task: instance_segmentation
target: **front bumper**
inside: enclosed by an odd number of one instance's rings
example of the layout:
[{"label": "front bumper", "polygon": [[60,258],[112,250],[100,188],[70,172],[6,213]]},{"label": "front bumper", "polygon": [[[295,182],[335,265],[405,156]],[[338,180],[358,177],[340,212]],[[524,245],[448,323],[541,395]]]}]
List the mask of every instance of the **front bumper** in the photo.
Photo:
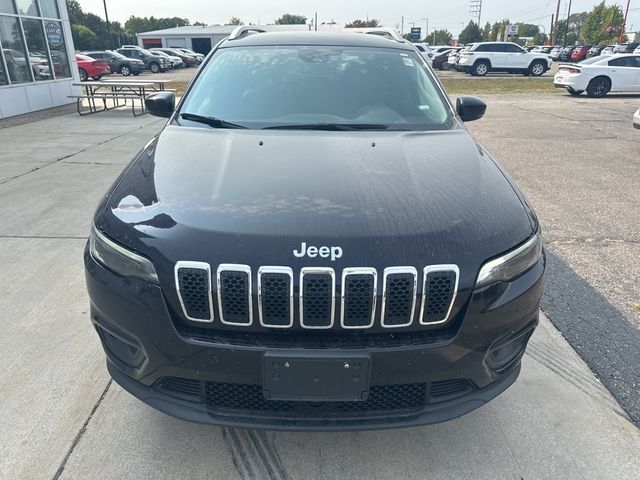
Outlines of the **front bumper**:
[{"label": "front bumper", "polygon": [[[406,386],[417,386],[426,392],[424,401],[396,408],[387,404],[384,408],[358,409],[347,405],[295,402],[282,408],[270,408],[271,402],[260,398],[247,405],[245,397],[261,387],[264,354],[312,351],[300,346],[279,347],[258,342],[250,343],[222,338],[217,340],[188,337],[178,332],[171,311],[160,288],[140,281],[120,278],[97,263],[85,252],[86,277],[91,304],[91,318],[106,351],[110,373],[119,384],[138,398],[161,411],[185,419],[204,423],[286,430],[358,430],[420,425],[452,419],[480,407],[502,392],[514,382],[520,372],[520,361],[529,338],[537,323],[544,271],[544,256],[532,269],[508,284],[498,284],[473,292],[459,329],[448,338],[438,338],[402,345],[348,347],[348,354],[366,355],[370,362],[370,390],[400,391]],[[239,403],[211,397],[212,387],[240,390],[244,396]],[[167,378],[188,383],[189,393],[161,388]],[[322,349],[321,355],[341,357],[347,349],[336,346]],[[464,388],[442,390],[443,386],[457,383]]]}]

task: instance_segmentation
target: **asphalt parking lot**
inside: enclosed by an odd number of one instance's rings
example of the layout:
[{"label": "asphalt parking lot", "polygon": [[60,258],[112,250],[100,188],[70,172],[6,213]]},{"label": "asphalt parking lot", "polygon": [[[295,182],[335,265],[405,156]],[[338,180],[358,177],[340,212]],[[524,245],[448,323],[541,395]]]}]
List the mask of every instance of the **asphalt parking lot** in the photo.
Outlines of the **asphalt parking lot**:
[{"label": "asphalt parking lot", "polygon": [[492,403],[464,417],[445,424],[396,431],[347,433],[273,433],[195,425],[168,417],[139,402],[109,380],[100,343],[90,325],[81,258],[94,209],[103,194],[136,151],[161,129],[163,121],[149,116],[133,118],[126,109],[82,118],[71,114],[25,123],[0,123],[0,225],[0,321],[4,329],[0,339],[0,426],[0,479],[85,479],[172,478],[208,479],[483,478],[638,478],[640,442],[640,306],[640,235],[638,174],[640,165],[640,132],[631,128],[631,117],[640,102],[640,96],[612,96],[601,100],[555,95],[495,95],[484,98],[490,106],[485,118],[468,126],[472,132],[510,171],[535,208],[544,227],[549,263],[543,318],[524,360],[522,375],[515,385]]}]

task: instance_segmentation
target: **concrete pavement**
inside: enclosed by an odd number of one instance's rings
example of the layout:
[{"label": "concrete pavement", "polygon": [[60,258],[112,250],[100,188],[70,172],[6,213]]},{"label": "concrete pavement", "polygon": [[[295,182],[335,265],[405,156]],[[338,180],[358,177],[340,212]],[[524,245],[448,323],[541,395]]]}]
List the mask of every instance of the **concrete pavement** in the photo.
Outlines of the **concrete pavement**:
[{"label": "concrete pavement", "polygon": [[[162,125],[163,121],[149,116],[134,118],[126,111],[115,111],[88,117],[64,116],[0,130],[0,262],[3,274],[0,278],[0,361],[3,367],[0,371],[0,478],[25,479],[234,478],[246,479],[365,478],[637,478],[640,467],[640,434],[621,408],[554,327],[544,318],[533,338],[518,382],[494,402],[467,416],[445,424],[411,429],[381,432],[308,434],[260,432],[196,425],[170,418],[138,402],[108,379],[99,342],[89,323],[82,268],[82,252],[95,205],[126,163]],[[494,151],[502,144],[509,164],[551,231],[574,232],[582,223],[562,225],[552,205],[543,205],[535,190],[544,183],[534,169],[517,161],[519,140],[527,141],[526,131],[505,127],[520,122],[508,99],[496,98],[489,106],[495,117],[476,123],[477,134]],[[553,136],[552,118],[535,124]],[[570,208],[571,201],[554,197],[558,209]],[[628,105],[610,104],[611,115],[619,107],[623,116]],[[608,140],[608,135],[597,135],[593,148]],[[558,151],[547,150],[541,157],[552,155],[557,161]],[[620,235],[630,232],[619,226]],[[582,221],[592,221],[586,212]],[[569,151],[575,162],[581,159]]]}]

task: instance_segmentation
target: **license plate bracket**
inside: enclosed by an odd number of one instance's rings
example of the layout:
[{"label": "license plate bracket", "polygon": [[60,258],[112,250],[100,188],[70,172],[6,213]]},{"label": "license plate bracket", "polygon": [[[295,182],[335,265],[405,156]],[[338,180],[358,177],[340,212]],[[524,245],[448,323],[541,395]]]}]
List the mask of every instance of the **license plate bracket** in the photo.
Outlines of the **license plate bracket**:
[{"label": "license plate bracket", "polygon": [[305,401],[313,402],[336,401],[363,401],[367,399],[369,387],[370,357],[361,355],[343,355],[339,356],[321,355],[302,355],[295,353],[288,355],[280,353],[273,353],[266,352],[263,358],[263,395],[268,400]]}]

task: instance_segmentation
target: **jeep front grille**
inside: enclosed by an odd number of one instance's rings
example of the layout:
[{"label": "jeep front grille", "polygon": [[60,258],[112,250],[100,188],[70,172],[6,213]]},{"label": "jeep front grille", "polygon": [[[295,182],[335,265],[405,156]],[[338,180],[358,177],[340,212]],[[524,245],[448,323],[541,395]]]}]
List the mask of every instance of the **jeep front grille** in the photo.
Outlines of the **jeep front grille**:
[{"label": "jeep front grille", "polygon": [[[377,325],[384,328],[397,328],[408,327],[418,320],[421,325],[437,325],[446,323],[450,318],[458,287],[459,268],[455,265],[437,265],[424,267],[420,284],[422,292],[418,292],[418,270],[413,267],[389,267],[384,269],[380,293],[378,283],[378,271],[373,268],[346,268],[340,274],[341,284],[337,286],[335,269],[308,267],[301,269],[297,289],[294,283],[294,272],[290,267],[274,266],[259,267],[256,279],[248,265],[220,264],[216,271],[216,304],[220,322],[225,325],[250,326],[254,324],[254,302],[256,302],[260,326],[268,328],[292,328],[295,321],[302,329],[333,329],[336,324],[343,329],[367,329]],[[175,276],[178,296],[185,316],[188,320],[200,322],[214,322],[210,266],[200,262],[177,262]],[[252,283],[257,280],[257,300],[252,293]],[[381,306],[377,308],[377,297],[381,295]]]},{"label": "jeep front grille", "polygon": [[209,264],[201,262],[194,262],[182,261],[176,263],[175,272],[175,277],[178,295],[185,317],[191,321],[202,322],[213,322],[213,308],[210,269]]}]

